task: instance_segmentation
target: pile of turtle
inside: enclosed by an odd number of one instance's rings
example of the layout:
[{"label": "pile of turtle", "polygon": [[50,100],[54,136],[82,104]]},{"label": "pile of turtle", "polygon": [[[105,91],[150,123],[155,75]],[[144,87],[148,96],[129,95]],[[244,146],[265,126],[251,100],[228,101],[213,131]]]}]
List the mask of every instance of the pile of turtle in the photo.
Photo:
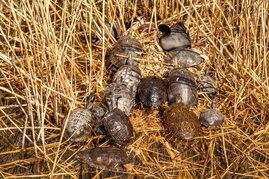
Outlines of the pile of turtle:
[{"label": "pile of turtle", "polygon": [[[101,103],[94,102],[95,94],[88,95],[88,105],[84,108],[77,108],[71,111],[69,116],[66,119],[65,134],[65,138],[72,142],[84,143],[91,135],[98,134],[106,135],[111,143],[111,147],[97,147],[83,151],[79,154],[81,159],[90,167],[114,171],[125,171],[124,165],[133,161],[126,153],[124,149],[135,140],[135,135],[131,124],[129,118],[136,102],[140,104],[141,108],[158,109],[161,111],[161,121],[164,130],[163,135],[171,145],[177,148],[177,144],[181,141],[191,141],[196,137],[200,135],[201,125],[206,127],[213,126],[220,126],[224,119],[223,114],[216,109],[216,97],[218,90],[216,83],[210,76],[206,74],[197,81],[191,71],[188,70],[189,67],[198,67],[204,60],[200,54],[194,51],[191,47],[190,37],[183,23],[179,22],[170,27],[165,24],[159,25],[159,31],[163,33],[159,40],[159,44],[169,57],[168,63],[174,67],[163,79],[155,76],[142,77],[141,72],[138,66],[140,59],[143,58],[143,45],[132,35],[122,35],[110,51],[106,58],[107,70],[111,77],[111,83],[107,86],[103,92],[103,99]],[[204,93],[212,102],[212,108],[202,111],[199,117],[189,108],[198,105],[198,91]],[[169,108],[164,106],[165,102],[169,104]],[[112,32],[116,32],[111,26]]]}]

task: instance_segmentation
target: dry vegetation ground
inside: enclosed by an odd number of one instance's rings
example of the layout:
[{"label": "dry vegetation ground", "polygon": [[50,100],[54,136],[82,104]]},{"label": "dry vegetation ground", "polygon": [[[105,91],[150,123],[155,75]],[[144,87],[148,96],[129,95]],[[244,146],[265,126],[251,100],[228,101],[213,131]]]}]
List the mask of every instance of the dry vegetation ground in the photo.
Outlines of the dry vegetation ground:
[{"label": "dry vegetation ground", "polygon": [[[136,16],[143,16],[148,27],[145,32],[139,33],[135,29],[131,32],[144,44],[145,58],[139,63],[144,76],[151,74],[162,76],[170,67],[163,62],[163,53],[157,45],[157,25],[162,22],[172,24],[180,20],[184,21],[192,39],[193,47],[208,57],[207,61],[203,64],[203,68],[207,67],[213,76],[217,80],[220,91],[218,98],[218,108],[226,115],[224,124],[219,128],[204,129],[204,133],[192,147],[181,153],[169,147],[161,135],[161,128],[158,112],[154,111],[135,110],[131,120],[136,132],[141,134],[133,144],[128,147],[128,151],[136,155],[143,162],[140,166],[129,169],[128,176],[167,178],[177,177],[188,178],[269,178],[269,77],[268,45],[269,41],[269,21],[268,17],[269,5],[268,0],[245,0],[241,1],[233,0],[196,1],[184,0],[180,1],[156,0],[132,1],[108,0],[106,4],[101,1],[59,0],[54,1],[0,0],[0,178],[39,178],[61,178],[66,175],[77,179],[81,171],[80,162],[73,157],[79,150],[91,147],[93,138],[89,139],[86,145],[72,144],[64,139],[61,130],[64,118],[72,108],[85,105],[85,96],[96,89],[100,101],[102,92],[108,82],[104,62],[104,55],[107,49],[113,45],[115,41],[103,41],[100,47],[94,47],[90,42],[90,35],[93,24],[100,23],[105,19],[111,22],[115,20],[122,22],[130,20]],[[200,94],[198,107],[193,110],[198,113],[203,109],[209,107],[210,102]],[[98,177],[105,176],[103,171],[93,170],[90,175]]]}]

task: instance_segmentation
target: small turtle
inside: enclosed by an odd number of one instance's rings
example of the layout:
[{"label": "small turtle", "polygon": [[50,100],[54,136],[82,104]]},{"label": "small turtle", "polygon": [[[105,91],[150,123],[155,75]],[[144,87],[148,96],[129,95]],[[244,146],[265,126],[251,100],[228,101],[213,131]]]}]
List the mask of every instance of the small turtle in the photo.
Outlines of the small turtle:
[{"label": "small turtle", "polygon": [[92,167],[94,168],[112,171],[124,171],[125,169],[124,165],[130,163],[131,163],[130,160],[126,154],[122,149],[115,147],[98,147],[96,148],[95,148],[83,151],[79,154],[79,156],[82,160],[88,167]]},{"label": "small turtle", "polygon": [[179,141],[183,140],[184,141],[189,141],[193,140],[194,137],[198,136],[201,130],[201,126],[198,118],[195,113],[191,111],[185,106],[181,104],[174,104],[176,105],[172,105],[170,109],[164,113],[164,115],[162,118],[162,123],[164,127],[166,137],[171,144],[173,145],[177,145]]},{"label": "small turtle", "polygon": [[159,43],[163,50],[168,51],[173,50],[171,49],[176,49],[191,48],[191,44],[190,37],[182,21],[177,23],[171,26],[171,28],[165,24],[162,24],[158,26],[159,32],[160,30],[163,34],[159,39]]},{"label": "small turtle", "polygon": [[110,53],[108,53],[106,62],[108,71],[113,74],[115,72],[122,66],[125,65],[132,65],[136,66],[138,63],[138,61],[141,57],[142,59],[142,54],[143,48],[141,43],[134,37],[130,35],[125,35],[127,36],[122,36],[111,50]]},{"label": "small turtle", "polygon": [[167,101],[167,91],[166,86],[163,80],[160,78],[153,76],[147,76],[149,77],[142,78],[142,79],[138,87],[138,92],[137,90],[138,95],[138,99],[141,101],[143,106],[150,107],[158,107]]},{"label": "small turtle", "polygon": [[181,103],[186,106],[188,106],[188,107],[197,105],[198,101],[197,86],[195,79],[192,73],[188,70],[187,69],[178,67],[178,68],[173,69],[169,74],[167,79],[168,81],[168,98],[170,103]]},{"label": "small turtle", "polygon": [[184,68],[191,67],[198,67],[204,60],[200,54],[191,49],[190,49],[184,48],[186,49],[176,49],[172,50],[169,52],[172,56],[172,59],[170,63],[172,63],[172,65],[176,66],[180,65],[182,67],[186,67]]},{"label": "small turtle", "polygon": [[110,83],[104,91],[104,99],[107,104],[109,111],[113,110],[113,109],[117,108],[121,110],[128,116],[130,115],[134,104],[135,99],[132,93],[132,91],[123,84],[114,83]]},{"label": "small turtle", "polygon": [[119,109],[116,108],[106,114],[103,120],[103,123],[105,130],[111,138],[114,143],[120,145],[124,146],[124,145],[128,144],[133,136],[133,131],[132,126],[126,114]]},{"label": "small turtle", "polygon": [[216,83],[214,79],[208,75],[205,75],[201,77],[198,81],[198,88],[201,92],[207,96],[212,100],[216,99],[215,98],[218,93],[218,88]]},{"label": "small turtle", "polygon": [[213,100],[211,109],[208,109],[202,112],[201,112],[200,116],[200,120],[201,124],[205,126],[205,127],[214,126],[221,126],[221,124],[222,124],[224,120],[224,116],[222,112],[216,109],[216,102],[217,101]]},{"label": "small turtle", "polygon": [[[118,23],[116,22],[113,23],[105,22],[105,26],[106,26],[104,29],[104,36],[106,39],[112,36],[113,38],[117,40],[119,37],[121,33],[120,30]],[[99,28],[103,26],[102,25],[98,25],[98,27],[94,26],[93,28],[92,37],[92,42],[96,44],[100,44],[101,42],[102,36],[102,32],[103,28]]]},{"label": "small turtle", "polygon": [[84,142],[89,138],[92,133],[93,117],[92,113],[90,111],[93,105],[94,97],[95,95],[93,94],[92,93],[88,99],[88,103],[86,107],[84,108],[77,108],[71,111],[70,114],[65,120],[67,122],[65,130],[65,134],[64,137],[68,139],[69,137],[71,142],[79,142],[83,143]]},{"label": "small turtle", "polygon": [[135,97],[137,90],[138,85],[141,79],[141,72],[139,68],[135,66],[128,65],[124,65],[116,72],[113,78],[113,82],[115,83],[122,84],[126,85],[127,88],[129,88],[134,96]]}]

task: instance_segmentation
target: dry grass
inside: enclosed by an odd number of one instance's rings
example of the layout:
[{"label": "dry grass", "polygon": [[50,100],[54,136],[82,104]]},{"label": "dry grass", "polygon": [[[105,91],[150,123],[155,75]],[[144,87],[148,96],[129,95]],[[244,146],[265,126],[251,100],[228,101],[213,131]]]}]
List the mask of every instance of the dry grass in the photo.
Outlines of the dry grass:
[{"label": "dry grass", "polygon": [[[61,130],[64,118],[72,108],[85,105],[85,96],[96,89],[100,101],[102,92],[108,81],[104,65],[106,50],[112,46],[115,41],[103,39],[99,48],[91,44],[90,34],[93,27],[105,20],[123,22],[142,15],[149,26],[147,30],[140,34],[135,30],[131,31],[144,44],[145,58],[139,63],[144,76],[152,74],[162,76],[170,67],[163,62],[163,53],[157,45],[157,26],[161,21],[171,24],[179,20],[184,20],[192,38],[194,48],[209,57],[202,69],[207,68],[217,81],[220,91],[218,98],[219,109],[224,112],[226,117],[223,126],[219,128],[204,129],[204,133],[192,147],[181,153],[171,148],[161,135],[158,111],[147,111],[135,110],[131,120],[136,132],[140,134],[132,145],[128,146],[128,151],[136,155],[142,162],[141,166],[130,169],[129,176],[168,178],[176,177],[183,178],[269,178],[269,87],[268,68],[269,21],[268,16],[269,4],[266,0],[238,1],[234,0],[196,1],[183,0],[137,1],[127,1],[109,0],[105,3],[98,1],[61,0],[55,1],[0,0],[0,177],[7,178],[61,178],[66,175],[76,179],[80,174],[80,164],[73,156],[81,149],[91,147],[93,138],[89,139],[86,145],[71,144],[63,138]],[[198,108],[194,109],[197,113],[211,104],[201,94]],[[105,172],[93,170],[91,175],[100,178]]]}]

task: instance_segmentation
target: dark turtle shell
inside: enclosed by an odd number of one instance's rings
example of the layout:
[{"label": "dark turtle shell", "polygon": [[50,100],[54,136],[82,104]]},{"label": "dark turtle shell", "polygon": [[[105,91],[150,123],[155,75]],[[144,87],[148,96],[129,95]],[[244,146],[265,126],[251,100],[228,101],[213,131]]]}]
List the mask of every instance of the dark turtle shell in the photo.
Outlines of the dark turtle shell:
[{"label": "dark turtle shell", "polygon": [[216,109],[210,109],[206,110],[202,112],[201,112],[200,116],[200,120],[201,124],[207,127],[212,126],[221,126],[221,124],[222,124],[224,120],[224,116],[223,113]]},{"label": "dark turtle shell", "polygon": [[169,102],[172,103],[182,103],[182,104],[190,107],[191,106],[197,105],[198,102],[197,85],[194,77],[190,71],[184,68],[175,68],[169,73],[168,78],[168,94]]},{"label": "dark turtle shell", "polygon": [[122,66],[125,65],[137,65],[139,60],[142,56],[142,54],[143,48],[141,43],[134,37],[130,35],[126,35],[121,37],[111,50],[109,54],[107,56],[107,68],[109,72],[113,74],[115,72]]},{"label": "dark turtle shell", "polygon": [[105,22],[105,26],[107,27],[103,28],[102,29],[102,25],[98,25],[98,27],[95,26],[91,29],[93,29],[92,34],[92,42],[98,44],[102,43],[101,42],[102,36],[102,32],[104,28],[104,37],[107,38],[112,37],[116,39],[116,41],[119,37],[121,32],[120,31],[119,24],[116,22],[113,23]]},{"label": "dark turtle shell", "polygon": [[90,137],[92,130],[91,124],[92,120],[92,115],[89,109],[85,108],[77,108],[73,110],[72,110],[69,116],[64,120],[67,120],[67,122],[65,130],[65,135],[63,136],[67,139],[71,138],[70,139],[71,142],[79,142],[83,143],[84,142]]},{"label": "dark turtle shell", "polygon": [[129,88],[134,96],[135,97],[137,90],[138,85],[141,79],[141,72],[139,68],[135,66],[129,65],[124,65],[116,72],[113,78],[113,81],[114,83],[123,84],[128,88]]},{"label": "dark turtle shell", "polygon": [[205,75],[201,77],[198,81],[198,87],[201,92],[206,95],[212,100],[216,99],[215,98],[218,93],[218,88],[216,83],[215,80],[208,75]]},{"label": "dark turtle shell", "polygon": [[193,140],[194,137],[198,136],[201,130],[201,126],[198,118],[195,113],[191,111],[186,107],[182,105],[178,104],[176,105],[172,105],[172,108],[166,112],[165,112],[163,117],[162,118],[162,123],[164,127],[164,131],[167,139],[172,145],[176,145],[180,140],[187,141]]},{"label": "dark turtle shell", "polygon": [[190,37],[183,23],[181,22],[179,22],[171,26],[171,28],[164,24],[159,25],[159,29],[163,34],[159,39],[159,43],[163,50],[168,51],[174,49],[191,48],[191,44]]},{"label": "dark turtle shell", "polygon": [[121,110],[128,116],[130,115],[134,104],[135,99],[132,93],[132,91],[123,84],[114,83],[110,83],[104,91],[104,99],[107,104],[109,111],[113,110],[113,109],[117,108]]},{"label": "dark turtle shell", "polygon": [[131,163],[130,160],[126,154],[122,149],[115,147],[99,147],[88,150],[82,151],[79,155],[83,162],[87,164],[88,167],[91,167],[99,169],[114,171],[124,171],[125,169],[124,165],[130,163]]},{"label": "dark turtle shell", "polygon": [[184,68],[191,67],[198,67],[204,60],[200,54],[191,49],[184,48],[186,49],[179,49],[181,50],[175,49],[170,51],[169,53],[173,56],[172,65],[176,66],[180,65],[182,67],[186,67]]},{"label": "dark turtle shell", "polygon": [[153,76],[147,76],[149,77],[142,78],[142,79],[138,87],[138,98],[141,102],[143,106],[150,107],[158,107],[167,101],[167,91],[166,86],[163,80],[160,78]]},{"label": "dark turtle shell", "polygon": [[130,122],[126,114],[119,109],[116,108],[111,111],[107,113],[103,120],[103,123],[105,130],[111,138],[114,143],[120,145],[124,145],[128,144],[133,136],[133,130]]}]

